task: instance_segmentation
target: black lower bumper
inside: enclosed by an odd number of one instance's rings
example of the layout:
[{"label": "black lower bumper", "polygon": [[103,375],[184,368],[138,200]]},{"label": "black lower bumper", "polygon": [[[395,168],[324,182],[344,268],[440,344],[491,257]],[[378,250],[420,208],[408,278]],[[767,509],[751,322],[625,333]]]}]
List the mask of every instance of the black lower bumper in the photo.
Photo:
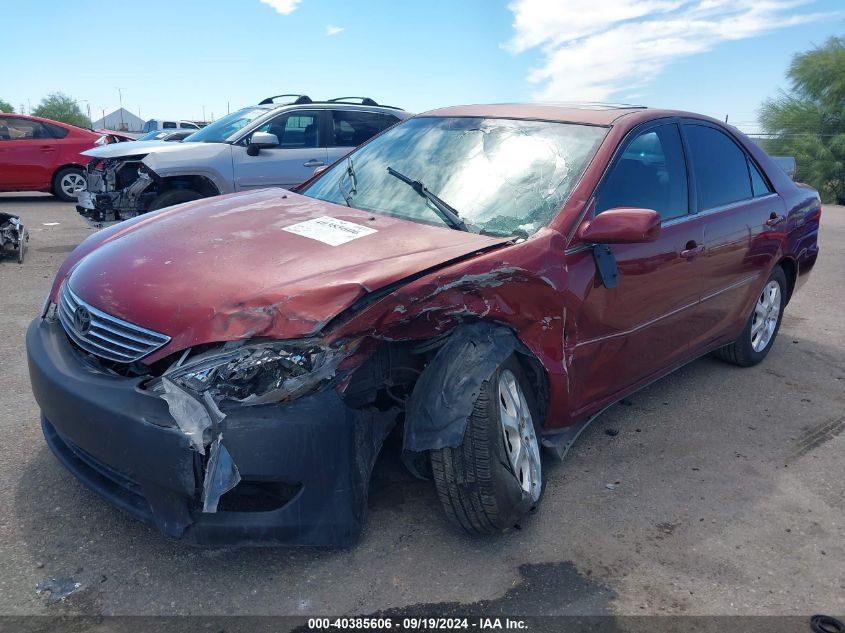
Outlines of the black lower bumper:
[{"label": "black lower bumper", "polygon": [[300,545],[345,546],[358,541],[363,523],[370,471],[383,440],[395,421],[395,411],[351,410],[333,390],[316,393],[290,403],[225,409],[224,442],[240,473],[241,483],[221,499],[220,509],[213,514],[200,511],[205,458],[196,452],[171,418],[164,400],[140,388],[141,379],[116,376],[96,370],[70,343],[58,323],[37,319],[27,330],[27,346],[30,376],[35,397],[42,410],[42,427],[49,447],[69,471],[107,501],[175,538],[197,545]]}]

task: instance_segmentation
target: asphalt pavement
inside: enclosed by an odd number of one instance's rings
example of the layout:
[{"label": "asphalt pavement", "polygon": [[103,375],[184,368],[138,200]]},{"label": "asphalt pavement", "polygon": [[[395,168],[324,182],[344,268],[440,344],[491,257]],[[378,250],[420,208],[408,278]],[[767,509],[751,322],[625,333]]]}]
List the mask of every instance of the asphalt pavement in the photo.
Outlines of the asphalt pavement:
[{"label": "asphalt pavement", "polygon": [[393,443],[377,463],[370,491],[369,514],[361,544],[349,549],[196,549],[172,541],[103,502],[66,472],[48,450],[41,436],[38,409],[30,391],[24,347],[24,329],[41,308],[52,279],[65,256],[91,232],[72,207],[45,194],[0,194],[0,210],[21,215],[31,234],[29,250],[23,266],[8,258],[0,265],[0,614],[150,614],[354,614],[481,610],[533,614],[845,614],[845,282],[845,207],[826,206],[822,215],[821,257],[810,279],[787,308],[775,347],[761,366],[740,369],[706,356],[611,408],[584,433],[563,463],[545,461],[548,483],[540,510],[506,535],[481,538],[466,535],[447,524],[432,485],[412,478],[399,463]]}]

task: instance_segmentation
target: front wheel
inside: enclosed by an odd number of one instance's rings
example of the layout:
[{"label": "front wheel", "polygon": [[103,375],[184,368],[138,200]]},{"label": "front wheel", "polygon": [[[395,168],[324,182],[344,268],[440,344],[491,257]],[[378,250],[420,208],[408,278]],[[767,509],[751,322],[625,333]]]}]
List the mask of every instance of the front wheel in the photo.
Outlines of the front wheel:
[{"label": "front wheel", "polygon": [[539,502],[543,489],[537,409],[531,386],[517,358],[511,355],[483,385],[468,421],[462,444],[454,448],[445,448],[431,451],[432,472],[439,497],[449,519],[471,533],[494,534],[511,528]]},{"label": "front wheel", "polygon": [[153,211],[180,204],[200,199],[205,196],[194,190],[190,189],[170,189],[160,194],[153,199],[147,210]]},{"label": "front wheel", "polygon": [[728,362],[744,367],[756,365],[764,359],[771,349],[780,327],[788,289],[786,276],[781,267],[777,266],[773,270],[759,296],[743,331],[737,340],[715,352],[718,357]]},{"label": "front wheel", "polygon": [[83,170],[76,167],[67,167],[58,171],[53,178],[53,194],[64,202],[75,202],[79,191],[85,188],[86,182]]}]

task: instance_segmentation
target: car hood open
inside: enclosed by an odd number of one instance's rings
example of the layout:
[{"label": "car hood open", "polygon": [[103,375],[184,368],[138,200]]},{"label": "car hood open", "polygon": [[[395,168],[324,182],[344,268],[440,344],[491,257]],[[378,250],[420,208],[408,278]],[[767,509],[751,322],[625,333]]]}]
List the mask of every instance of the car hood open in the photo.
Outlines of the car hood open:
[{"label": "car hood open", "polygon": [[[147,215],[114,232],[73,268],[68,283],[79,297],[111,315],[170,336],[170,344],[143,360],[152,362],[181,349],[198,344],[255,337],[298,338],[316,334],[324,324],[366,294],[414,274],[507,243],[508,239],[494,238],[374,214],[317,200],[275,188],[196,201]],[[318,219],[310,223],[291,232],[290,226]],[[352,236],[346,243],[330,244]]]}]

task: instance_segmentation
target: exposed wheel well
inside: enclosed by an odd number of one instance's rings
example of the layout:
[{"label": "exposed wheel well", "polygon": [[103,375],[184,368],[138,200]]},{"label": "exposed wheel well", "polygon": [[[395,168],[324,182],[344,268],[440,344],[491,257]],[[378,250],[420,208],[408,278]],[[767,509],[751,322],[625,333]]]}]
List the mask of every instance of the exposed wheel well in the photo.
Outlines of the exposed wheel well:
[{"label": "exposed wheel well", "polygon": [[786,277],[789,286],[786,299],[787,303],[789,301],[796,284],[797,275],[798,271],[797,264],[791,257],[784,257],[776,264],[781,267]]},{"label": "exposed wheel well", "polygon": [[163,184],[162,191],[177,188],[193,189],[205,197],[218,195],[220,193],[218,189],[212,181],[206,177],[197,175],[191,176],[174,176],[163,179]]}]

